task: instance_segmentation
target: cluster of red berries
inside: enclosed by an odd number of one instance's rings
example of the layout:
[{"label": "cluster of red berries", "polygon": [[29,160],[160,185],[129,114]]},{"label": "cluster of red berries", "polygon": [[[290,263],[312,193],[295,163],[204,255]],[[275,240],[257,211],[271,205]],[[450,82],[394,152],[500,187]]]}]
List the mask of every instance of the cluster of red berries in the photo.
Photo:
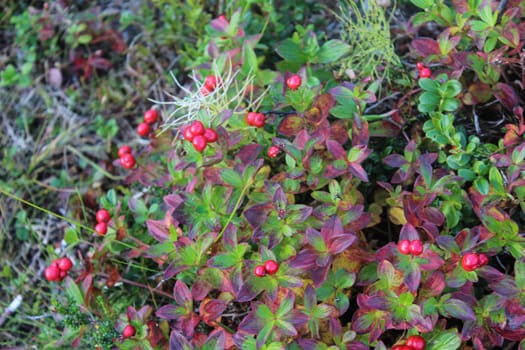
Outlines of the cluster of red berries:
[{"label": "cluster of red berries", "polygon": [[296,74],[293,74],[295,75],[292,75],[286,80],[286,84],[288,88],[292,90],[296,90],[301,86],[302,80],[301,76]]},{"label": "cluster of red berries", "polygon": [[260,128],[264,127],[265,123],[265,115],[262,113],[253,112],[249,112],[245,117],[246,123],[251,126],[256,126],[254,127]]},{"label": "cluster of red berries", "polygon": [[271,275],[275,274],[278,270],[279,268],[279,264],[274,260],[268,260],[263,264],[265,265],[257,265],[254,270],[254,274],[258,277],[263,277],[267,274]]},{"label": "cluster of red berries", "polygon": [[206,96],[210,93],[214,91],[217,86],[217,83],[218,81],[216,76],[210,75],[205,78],[204,83],[200,90],[203,96]]},{"label": "cluster of red berries", "polygon": [[122,338],[125,339],[132,337],[136,334],[136,330],[132,325],[128,324],[124,329],[122,334]]},{"label": "cluster of red berries", "polygon": [[394,350],[424,350],[426,345],[425,339],[421,336],[417,335],[413,335],[408,338],[405,345],[396,345],[391,349]]},{"label": "cluster of red berries", "polygon": [[132,153],[132,149],[129,145],[124,145],[119,148],[118,153],[120,161],[120,164],[126,169],[131,169],[135,166],[136,162],[136,160]]},{"label": "cluster of red berries", "polygon": [[426,68],[422,62],[418,62],[417,64],[416,62],[416,68],[419,72],[419,78],[429,78],[433,75],[432,74],[431,70],[427,67]]},{"label": "cluster of red berries", "polygon": [[280,152],[280,148],[274,145],[273,145],[269,147],[267,153],[270,158],[276,158]]},{"label": "cluster of red berries", "polygon": [[183,132],[184,139],[192,143],[195,149],[199,152],[203,152],[206,147],[208,143],[212,143],[218,141],[218,135],[215,129],[211,128],[205,128],[202,122],[197,120],[193,122],[190,126],[186,127]]},{"label": "cluster of red berries", "polygon": [[62,258],[56,259],[44,270],[44,274],[45,278],[49,281],[54,281],[59,282],[63,280],[66,276],[69,270],[72,268],[73,264],[71,260],[67,256]]},{"label": "cluster of red berries", "polygon": [[94,229],[96,233],[103,236],[107,233],[107,223],[111,220],[111,216],[108,210],[104,209],[99,209],[96,214],[96,218],[97,222]]},{"label": "cluster of red berries", "polygon": [[468,253],[463,256],[461,260],[461,264],[464,270],[467,271],[473,271],[483,266],[488,264],[488,258],[485,254],[481,253],[480,254],[474,253]]},{"label": "cluster of red berries", "polygon": [[398,249],[401,254],[407,255],[411,254],[412,255],[417,256],[423,253],[424,248],[423,244],[421,240],[400,240],[397,245]]},{"label": "cluster of red berries", "polygon": [[153,108],[148,110],[147,110],[144,115],[144,122],[140,123],[137,127],[137,134],[142,137],[145,137],[149,135],[151,131],[151,124],[154,124],[158,119],[159,115],[157,110]]}]

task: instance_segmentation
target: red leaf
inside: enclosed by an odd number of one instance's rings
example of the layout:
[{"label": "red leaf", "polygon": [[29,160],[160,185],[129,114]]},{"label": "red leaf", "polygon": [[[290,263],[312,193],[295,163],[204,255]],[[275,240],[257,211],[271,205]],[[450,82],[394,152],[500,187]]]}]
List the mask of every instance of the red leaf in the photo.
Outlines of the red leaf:
[{"label": "red leaf", "polygon": [[337,120],[331,124],[330,133],[330,138],[334,139],[336,141],[340,144],[344,144],[347,142],[348,138],[348,128],[347,121],[345,120]]},{"label": "red leaf", "polygon": [[226,309],[228,303],[224,300],[218,299],[204,299],[201,303],[199,307],[199,313],[203,322],[211,326],[216,326],[215,322]]},{"label": "red leaf", "polygon": [[336,159],[346,159],[346,152],[342,146],[337,141],[333,140],[327,140],[326,143],[327,149],[332,156]]},{"label": "red leaf", "polygon": [[93,57],[93,56],[88,59],[88,63],[94,68],[102,70],[107,70],[112,67],[112,63],[107,59],[99,57]]},{"label": "red leaf", "polygon": [[433,55],[439,55],[441,51],[439,45],[439,44],[436,40],[428,38],[417,38],[419,39],[414,39],[412,42],[412,47],[416,52],[418,54],[421,56],[426,57]]},{"label": "red leaf", "polygon": [[296,115],[289,115],[282,120],[278,128],[278,132],[286,136],[291,137],[296,136],[299,132],[299,131],[303,129],[305,124],[304,119]]},{"label": "red leaf", "polygon": [[368,182],[369,181],[368,178],[366,171],[364,169],[360,164],[356,163],[350,163],[349,165],[349,169],[352,174],[364,182]]},{"label": "red leaf", "polygon": [[309,110],[305,112],[304,116],[307,121],[315,125],[318,125],[328,117],[330,109],[334,107],[335,103],[335,99],[330,93],[326,93],[318,96],[315,100],[312,106]]},{"label": "red leaf", "polygon": [[419,235],[417,231],[413,225],[409,223],[405,223],[407,224],[404,224],[401,230],[399,238],[401,240],[415,240],[420,239]]},{"label": "red leaf", "polygon": [[518,106],[519,100],[514,90],[510,85],[503,83],[497,83],[494,89],[494,95],[498,100],[506,109],[511,110]]},{"label": "red leaf", "polygon": [[159,346],[160,348],[164,348],[164,344],[167,344],[167,339],[166,339],[162,330],[157,320],[150,320],[146,322],[146,324],[148,328],[147,335],[148,340],[153,348]]},{"label": "red leaf", "polygon": [[186,285],[185,283],[180,280],[177,280],[174,287],[173,294],[175,300],[177,304],[182,305],[186,305],[188,302],[188,304],[192,302],[192,298],[191,293],[189,289]]},{"label": "red leaf", "polygon": [[166,241],[169,237],[169,230],[166,228],[164,220],[149,220],[149,218],[146,222],[147,227],[150,234],[158,241],[162,243],[162,242]]}]

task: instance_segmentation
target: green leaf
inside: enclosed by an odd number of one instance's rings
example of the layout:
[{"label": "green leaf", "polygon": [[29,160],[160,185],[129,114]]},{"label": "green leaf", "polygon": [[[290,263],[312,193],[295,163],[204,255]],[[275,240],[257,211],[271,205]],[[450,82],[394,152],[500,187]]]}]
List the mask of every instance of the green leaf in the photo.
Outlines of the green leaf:
[{"label": "green leaf", "polygon": [[493,26],[496,24],[495,19],[495,17],[496,17],[497,20],[497,16],[495,16],[493,16],[491,8],[489,5],[485,5],[479,12],[479,17],[489,26]]},{"label": "green leaf", "polygon": [[260,319],[269,322],[272,320],[273,320],[274,316],[272,312],[269,307],[264,304],[262,304],[258,306],[256,312],[256,316]]},{"label": "green leaf", "polygon": [[83,34],[78,37],[78,42],[81,44],[86,44],[90,43],[92,39],[91,35],[87,34]]},{"label": "green leaf", "polygon": [[353,107],[354,108],[350,107],[349,109],[348,105],[338,105],[330,109],[330,113],[335,117],[341,119],[350,119],[354,118],[354,115],[357,111],[356,107],[354,102]]},{"label": "green leaf", "polygon": [[438,93],[439,91],[439,83],[430,78],[423,78],[418,80],[418,85],[424,90],[429,92],[433,92]]},{"label": "green leaf", "polygon": [[456,80],[451,80],[446,83],[446,86],[444,96],[447,97],[454,97],[458,95],[462,90],[462,86],[460,82]]},{"label": "green leaf", "polygon": [[484,178],[482,177],[478,177],[473,183],[474,188],[479,192],[484,195],[487,195],[489,190],[489,185],[488,181]]},{"label": "green leaf", "polygon": [[211,266],[212,266],[225,269],[230,267],[234,265],[239,261],[236,256],[234,256],[230,254],[219,254],[217,255],[211,259],[213,261],[210,261]]},{"label": "green leaf", "polygon": [[522,260],[517,260],[515,263],[515,268],[514,266],[515,272],[515,278],[518,288],[525,290],[525,260],[521,259]]},{"label": "green leaf", "polygon": [[276,326],[277,327],[281,329],[285,334],[289,336],[293,336],[297,335],[297,331],[293,325],[292,323],[285,321],[281,320],[277,320],[275,324]]},{"label": "green leaf", "polygon": [[257,348],[261,347],[262,345],[266,343],[266,342],[270,336],[273,330],[274,325],[274,321],[273,321],[266,323],[262,330],[258,333],[256,342]]},{"label": "green leaf", "polygon": [[243,181],[240,175],[235,171],[231,169],[227,168],[222,168],[224,169],[220,169],[220,175],[222,180],[226,183],[236,188],[241,188],[243,185]]},{"label": "green leaf", "polygon": [[434,0],[411,0],[412,3],[416,6],[422,9],[426,9],[430,7],[434,4]]},{"label": "green leaf", "polygon": [[251,72],[252,74],[256,74],[258,70],[258,64],[257,57],[253,49],[250,45],[245,44],[243,48],[243,60],[244,58],[242,69],[243,73],[247,74]]},{"label": "green leaf", "polygon": [[283,299],[278,309],[276,314],[277,318],[283,318],[287,315],[292,311],[294,302],[294,298],[293,298],[290,293],[288,296]]},{"label": "green leaf", "polygon": [[65,232],[64,237],[65,242],[69,245],[75,245],[79,240],[76,230],[72,228],[67,228]]},{"label": "green leaf", "polygon": [[444,331],[440,333],[435,337],[430,340],[424,350],[455,350],[460,347],[461,343],[457,330],[452,331]]},{"label": "green leaf", "polygon": [[452,112],[458,109],[459,106],[459,102],[457,100],[453,99],[445,99],[441,107],[441,110],[449,112]]},{"label": "green leaf", "polygon": [[323,319],[328,317],[332,312],[333,310],[331,306],[329,305],[323,304],[319,304],[321,305],[316,306],[312,314],[315,318],[319,319]]},{"label": "green leaf", "polygon": [[353,286],[356,280],[356,275],[353,273],[341,268],[335,273],[335,286],[339,289],[349,288]]},{"label": "green leaf", "polygon": [[83,305],[84,299],[82,292],[78,286],[74,281],[73,279],[68,276],[65,281],[65,291],[67,295],[79,305]]},{"label": "green leaf", "polygon": [[490,184],[495,190],[497,192],[504,195],[505,191],[503,181],[503,177],[502,177],[500,172],[499,171],[496,167],[491,167],[489,171],[489,178]]},{"label": "green leaf", "polygon": [[350,52],[350,46],[342,41],[340,40],[330,40],[322,45],[317,55],[317,63],[329,63],[337,61],[340,58]]},{"label": "green leaf", "polygon": [[297,43],[290,39],[287,39],[277,45],[276,52],[284,59],[293,63],[298,63],[303,64],[308,61],[308,56],[304,52],[300,44]]}]

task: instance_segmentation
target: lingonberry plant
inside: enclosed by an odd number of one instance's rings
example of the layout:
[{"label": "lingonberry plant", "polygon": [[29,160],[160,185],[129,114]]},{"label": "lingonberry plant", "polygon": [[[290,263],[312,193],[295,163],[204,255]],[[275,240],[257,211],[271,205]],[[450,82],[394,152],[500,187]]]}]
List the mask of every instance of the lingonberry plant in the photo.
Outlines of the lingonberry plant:
[{"label": "lingonberry plant", "polygon": [[[413,38],[397,77],[390,81],[336,74],[339,59],[349,51],[337,38],[321,44],[313,29],[298,26],[294,36],[277,45],[277,71],[256,54],[264,45],[262,33],[250,33],[245,9],[211,20],[205,49],[210,61],[196,68],[193,79],[181,86],[180,96],[171,96],[146,113],[139,136],[148,136],[152,122],[162,131],[137,151],[138,167],[131,148],[122,145],[118,153],[128,187],[110,191],[97,203],[111,212],[97,212],[94,231],[100,235],[87,253],[79,248],[84,260],[65,284],[70,310],[77,310],[78,328],[68,325],[60,342],[82,343],[94,325],[111,329],[112,338],[99,338],[100,348],[141,349],[342,349],[453,350],[461,348],[487,349],[515,346],[525,350],[525,236],[525,148],[522,87],[523,71],[522,49],[525,43],[520,2],[510,2],[502,15],[485,4],[480,15],[475,11],[482,1],[411,1],[424,11],[414,14],[407,38]],[[110,301],[119,284],[145,292],[125,310],[99,300],[102,295]],[[48,281],[62,280],[60,263],[45,270]],[[433,38],[420,37],[431,28],[442,31]],[[490,113],[499,113],[498,123],[490,124]],[[419,30],[429,20],[439,25]],[[157,108],[164,108],[162,121],[158,120]]]}]

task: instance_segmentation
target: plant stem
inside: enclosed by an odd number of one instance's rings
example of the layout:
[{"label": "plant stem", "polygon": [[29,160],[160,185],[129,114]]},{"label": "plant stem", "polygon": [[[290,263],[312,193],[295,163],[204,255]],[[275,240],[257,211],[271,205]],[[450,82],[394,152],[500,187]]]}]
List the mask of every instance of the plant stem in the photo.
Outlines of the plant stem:
[{"label": "plant stem", "polygon": [[218,235],[214,242],[216,242],[220,240],[226,229],[232,220],[240,205],[245,194],[248,189],[252,184],[253,177],[259,172],[257,170],[250,178],[247,182],[243,188],[241,193],[238,199],[235,204],[234,208],[231,213],[226,223],[223,227],[221,231]]},{"label": "plant stem", "polygon": [[41,207],[33,203],[23,199],[19,197],[0,188],[0,193],[1,193],[18,201],[29,206],[41,211],[45,213],[56,217],[62,220],[66,221],[70,223],[78,226],[90,232],[94,233],[94,229],[90,227],[86,226],[79,222],[69,218],[65,217],[50,210]]},{"label": "plant stem", "polygon": [[[123,278],[120,278],[119,281],[120,281],[127,284],[139,287],[146,289],[152,293],[155,293],[161,295],[170,299],[174,299],[173,295],[170,294],[152,287],[148,285],[137,282]],[[103,273],[99,273],[96,275],[107,279],[110,275]]]}]

